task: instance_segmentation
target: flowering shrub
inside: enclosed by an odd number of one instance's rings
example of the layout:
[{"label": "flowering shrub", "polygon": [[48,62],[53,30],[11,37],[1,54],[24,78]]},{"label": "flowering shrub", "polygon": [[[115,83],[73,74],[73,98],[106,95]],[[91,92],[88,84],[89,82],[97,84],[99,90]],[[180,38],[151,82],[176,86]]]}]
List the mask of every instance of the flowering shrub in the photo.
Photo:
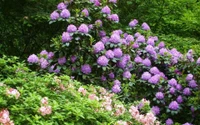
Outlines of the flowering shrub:
[{"label": "flowering shrub", "polygon": [[[112,92],[121,94],[123,101],[128,102],[144,98],[152,101],[153,111],[163,122],[169,119],[169,118],[175,122],[179,122],[183,124],[185,122],[190,122],[198,123],[196,116],[200,110],[199,105],[194,105],[190,103],[192,98],[198,102],[199,86],[198,84],[199,80],[199,72],[200,59],[195,61],[196,58],[194,53],[191,49],[185,55],[174,49],[168,49],[163,42],[159,40],[157,36],[153,36],[147,23],[142,23],[142,25],[135,19],[130,22],[128,27],[122,28],[120,30],[119,18],[117,14],[114,13],[114,6],[116,2],[111,0],[107,2],[95,0],[87,1],[81,1],[71,0],[71,1],[60,3],[57,9],[50,15],[51,19],[50,23],[53,23],[57,21],[66,21],[67,26],[61,37],[58,37],[52,40],[53,42],[54,52],[48,52],[44,50],[38,55],[33,54],[28,57],[28,62],[33,65],[40,67],[40,71],[46,72],[52,72],[58,74],[67,74],[85,83],[97,84],[105,87],[111,90]],[[194,107],[194,112],[190,111],[190,106]],[[96,99],[96,96],[91,95],[91,98]],[[82,88],[80,92],[85,93]],[[147,115],[152,118],[152,114]],[[136,111],[133,106],[133,111]],[[143,123],[140,119],[139,121]]]},{"label": "flowering shrub", "polygon": [[[3,78],[0,82],[0,124],[4,125],[25,124],[64,124],[99,125],[106,124],[119,125],[123,124],[130,125],[128,124],[140,125],[144,123],[147,125],[150,125],[154,123],[159,123],[156,119],[151,110],[149,101],[144,99],[140,101],[133,103],[125,104],[118,100],[118,96],[117,95],[106,90],[105,88],[92,85],[83,85],[80,83],[71,79],[69,76],[57,76],[48,74],[38,77],[36,73],[23,70],[24,66],[19,69],[16,72],[12,74],[13,78],[9,77],[7,78]],[[8,66],[9,68],[11,69],[13,67]],[[134,107],[134,111],[131,109]]]}]

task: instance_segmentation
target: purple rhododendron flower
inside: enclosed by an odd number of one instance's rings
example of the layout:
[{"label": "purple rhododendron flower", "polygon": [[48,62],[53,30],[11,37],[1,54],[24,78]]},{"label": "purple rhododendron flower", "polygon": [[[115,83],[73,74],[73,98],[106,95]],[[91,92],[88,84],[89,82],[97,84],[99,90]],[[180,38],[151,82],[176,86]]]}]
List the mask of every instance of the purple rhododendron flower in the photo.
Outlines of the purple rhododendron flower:
[{"label": "purple rhododendron flower", "polygon": [[103,81],[103,82],[107,80],[107,79],[103,74],[101,77],[101,81]]},{"label": "purple rhododendron flower", "polygon": [[27,60],[29,63],[38,63],[39,59],[35,54],[33,54],[29,56]]},{"label": "purple rhododendron flower", "polygon": [[111,12],[110,8],[107,6],[106,6],[102,8],[101,12],[106,14],[110,14]]},{"label": "purple rhododendron flower", "polygon": [[160,108],[157,106],[153,106],[152,109],[151,109],[154,114],[155,115],[159,115],[160,113]]},{"label": "purple rhododendron flower", "polygon": [[49,64],[47,60],[43,58],[41,58],[40,61],[40,67],[43,69],[47,68]]},{"label": "purple rhododendron flower", "polygon": [[113,33],[115,34],[112,34],[110,38],[110,42],[115,43],[115,44],[120,43],[120,41],[121,39],[119,34]]},{"label": "purple rhododendron flower", "polygon": [[59,17],[59,13],[55,11],[53,12],[52,12],[50,16],[51,20],[57,20]]},{"label": "purple rhododendron flower", "polygon": [[115,30],[111,33],[113,34],[117,34],[120,35],[124,32],[123,31],[119,29],[120,30]]},{"label": "purple rhododendron flower", "polygon": [[143,60],[142,63],[144,65],[148,67],[152,66],[151,65],[151,61],[147,58]]},{"label": "purple rhododendron flower", "polygon": [[142,63],[143,59],[139,56],[137,55],[134,60],[134,62],[138,63]]},{"label": "purple rhododendron flower", "polygon": [[154,46],[155,44],[154,40],[155,41],[153,38],[149,38],[147,41],[147,44],[150,45]]},{"label": "purple rhododendron flower", "polygon": [[134,35],[135,37],[139,37],[141,34],[138,32],[137,31]]},{"label": "purple rhododendron flower", "polygon": [[57,65],[53,65],[49,68],[49,72],[52,73],[52,72],[56,73],[56,74],[60,72],[60,70],[57,66],[56,70],[55,67]]},{"label": "purple rhododendron flower", "polygon": [[157,74],[153,76],[148,80],[149,83],[154,84],[158,84],[160,80],[160,75]]},{"label": "purple rhododendron flower", "polygon": [[66,9],[67,6],[62,2],[57,5],[57,9],[60,10]]},{"label": "purple rhododendron flower", "polygon": [[81,72],[85,74],[90,74],[92,70],[89,64],[85,64],[81,66]]},{"label": "purple rhododendron flower", "polygon": [[117,0],[109,0],[109,2],[113,3],[117,3]]},{"label": "purple rhododendron flower", "polygon": [[139,48],[139,44],[136,42],[135,41],[132,47],[135,49]]},{"label": "purple rhododendron flower", "polygon": [[89,24],[88,27],[90,30],[93,29],[93,24]]},{"label": "purple rhododendron flower", "polygon": [[131,35],[127,35],[126,37],[126,41],[129,42],[130,42],[134,41],[134,37]]},{"label": "purple rhododendron flower", "polygon": [[155,51],[154,47],[151,45],[147,45],[145,48],[145,49],[148,53],[153,54]]},{"label": "purple rhododendron flower", "polygon": [[61,17],[64,18],[69,18],[71,15],[69,11],[70,10],[64,9],[63,9],[60,14]]},{"label": "purple rhododendron flower", "polygon": [[68,42],[72,40],[72,38],[68,32],[63,32],[62,37],[62,41],[63,43]]},{"label": "purple rhododendron flower", "polygon": [[102,27],[103,24],[101,20],[97,20],[96,19],[95,24],[97,27]]},{"label": "purple rhododendron flower", "polygon": [[173,87],[171,87],[169,91],[170,91],[170,94],[174,94],[176,91],[177,90]]},{"label": "purple rhododendron flower", "polygon": [[97,64],[99,64],[101,66],[107,66],[109,61],[106,57],[107,56],[100,56],[97,60]]},{"label": "purple rhododendron flower", "polygon": [[191,93],[190,88],[186,88],[183,90],[183,94],[187,96],[191,95]]},{"label": "purple rhododendron flower", "polygon": [[118,93],[122,90],[121,89],[119,85],[114,85],[112,88],[112,92],[117,93]]},{"label": "purple rhododendron flower", "polygon": [[197,65],[200,65],[200,57],[199,57],[196,62]]},{"label": "purple rhododendron flower", "polygon": [[191,49],[187,52],[186,56],[189,61],[193,62],[194,61],[193,56],[193,50]]},{"label": "purple rhododendron flower", "polygon": [[177,83],[176,79],[172,78],[172,79],[168,81],[168,84],[171,86],[176,87]]},{"label": "purple rhododendron flower", "polygon": [[164,94],[161,92],[157,92],[156,94],[156,98],[160,100],[162,100],[164,98]]},{"label": "purple rhododendron flower", "polygon": [[104,44],[102,44],[104,43],[100,41],[96,43],[93,47],[95,53],[98,53],[104,50],[105,48]]},{"label": "purple rhododendron flower", "polygon": [[150,28],[148,24],[144,22],[142,25],[142,29],[145,30],[150,30]]},{"label": "purple rhododendron flower", "polygon": [[52,59],[54,57],[54,53],[53,52],[49,52],[47,56],[49,58],[47,59]]},{"label": "purple rhododendron flower", "polygon": [[99,36],[101,37],[105,37],[106,36],[106,32],[102,30],[102,31],[99,32]]},{"label": "purple rhododendron flower", "polygon": [[172,119],[168,118],[165,123],[167,124],[165,125],[173,125],[173,123]]},{"label": "purple rhododendron flower", "polygon": [[186,81],[191,81],[193,79],[193,75],[192,74],[188,74],[186,78]]},{"label": "purple rhododendron flower", "polygon": [[136,42],[140,43],[144,43],[145,41],[145,37],[142,35],[141,35],[137,37]]},{"label": "purple rhododendron flower", "polygon": [[195,80],[191,80],[188,85],[188,86],[192,88],[195,88],[199,85],[197,85]]},{"label": "purple rhododendron flower", "polygon": [[169,105],[169,109],[172,110],[176,111],[177,110],[179,109],[179,105],[176,101],[172,101]]},{"label": "purple rhododendron flower", "polygon": [[165,47],[165,43],[164,42],[160,42],[158,45],[159,48],[164,48]]},{"label": "purple rhododendron flower", "polygon": [[121,86],[121,82],[118,80],[114,80],[114,85],[116,85]]},{"label": "purple rhododendron flower", "polygon": [[117,14],[112,14],[108,16],[108,19],[112,21],[119,22],[119,18]]},{"label": "purple rhododendron flower", "polygon": [[124,69],[125,68],[127,64],[127,60],[124,58],[121,59],[121,60],[117,62],[117,66],[120,68]]},{"label": "purple rhododendron flower", "polygon": [[182,85],[178,84],[177,83],[176,88],[177,90],[181,90],[182,89]]},{"label": "purple rhododendron flower", "polygon": [[108,75],[110,79],[114,79],[115,78],[115,74],[112,72],[111,71]]},{"label": "purple rhododendron flower", "polygon": [[74,55],[73,54],[70,58],[71,62],[74,63],[77,59],[78,58]]},{"label": "purple rhododendron flower", "polygon": [[86,8],[82,10],[81,14],[86,17],[90,16],[89,15],[88,9]]},{"label": "purple rhododendron flower", "polygon": [[46,50],[42,50],[40,53],[41,56],[48,55],[48,52]]},{"label": "purple rhododendron flower", "polygon": [[85,24],[81,24],[78,29],[79,32],[82,33],[87,34],[89,31],[88,26]]},{"label": "purple rhododendron flower", "polygon": [[58,64],[63,65],[66,63],[66,57],[65,56],[58,59]]},{"label": "purple rhododendron flower", "polygon": [[67,32],[72,33],[76,32],[77,31],[77,27],[75,25],[71,24],[69,26],[68,24],[67,31]]},{"label": "purple rhododendron flower", "polygon": [[191,125],[193,124],[186,122],[188,123],[184,123],[183,125]]},{"label": "purple rhododendron flower", "polygon": [[183,101],[183,99],[181,95],[179,95],[176,100],[180,105]]},{"label": "purple rhododendron flower", "polygon": [[123,72],[123,78],[131,79],[129,78],[131,78],[131,74],[130,71],[127,71]]},{"label": "purple rhododendron flower", "polygon": [[144,72],[141,77],[142,80],[149,80],[151,78],[151,74],[148,72]]},{"label": "purple rhododendron flower", "polygon": [[114,58],[114,54],[112,50],[108,50],[107,52],[106,50],[105,56],[110,59]]},{"label": "purple rhododendron flower", "polygon": [[159,54],[163,56],[168,53],[169,53],[167,49],[166,48],[162,48],[159,50]]},{"label": "purple rhododendron flower", "polygon": [[138,24],[138,20],[135,19],[133,20],[129,23],[129,25],[132,29],[134,27]]},{"label": "purple rhododendron flower", "polygon": [[105,44],[105,43],[109,42],[109,37],[107,36],[103,37],[102,37],[101,41]]},{"label": "purple rhododendron flower", "polygon": [[153,67],[150,69],[150,73],[155,74],[153,75],[157,74],[160,74],[160,72],[158,68],[157,67]]},{"label": "purple rhododendron flower", "polygon": [[119,58],[123,55],[123,53],[121,49],[122,48],[116,48],[113,50],[114,56],[114,57]]}]

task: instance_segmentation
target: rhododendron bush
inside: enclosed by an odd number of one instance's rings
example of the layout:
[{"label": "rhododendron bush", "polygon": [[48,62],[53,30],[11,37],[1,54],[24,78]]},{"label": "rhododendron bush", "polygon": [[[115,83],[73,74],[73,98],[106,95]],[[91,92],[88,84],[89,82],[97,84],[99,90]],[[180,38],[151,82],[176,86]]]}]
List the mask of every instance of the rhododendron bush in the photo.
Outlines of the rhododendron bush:
[{"label": "rhododendron bush", "polygon": [[[14,77],[5,78],[0,81],[0,125],[20,125],[24,124],[29,125],[37,124],[52,125],[58,124],[59,125],[67,124],[84,125],[106,125],[110,124],[115,125],[128,125],[132,124],[139,125],[145,124],[147,125],[160,123],[157,119],[150,107],[150,102],[143,98],[141,101],[135,101],[134,103],[124,104],[123,102],[119,101],[118,97],[115,93],[111,93],[102,87],[98,87],[93,85],[82,85],[81,83],[71,79],[69,76],[63,75],[58,77],[58,76],[48,74],[41,76],[37,76],[37,73],[28,71],[26,67],[21,64],[16,64],[17,68],[18,67],[12,75]],[[7,66],[7,69],[12,69],[12,66]],[[4,78],[0,76],[0,79]]]},{"label": "rhododendron bush", "polygon": [[[77,80],[84,82],[85,84],[90,83],[102,86],[111,91],[121,95],[121,100],[128,102],[144,98],[150,100],[153,107],[154,116],[156,115],[164,122],[168,125],[178,122],[182,124],[186,122],[198,123],[199,120],[197,119],[200,108],[198,104],[199,100],[198,96],[199,92],[199,72],[200,58],[196,57],[195,53],[191,49],[185,55],[174,49],[168,49],[163,41],[159,41],[158,37],[153,35],[148,24],[144,22],[140,22],[136,19],[131,20],[127,27],[120,27],[120,17],[115,13],[116,0],[103,1],[93,0],[84,0],[80,1],[76,0],[72,0],[60,3],[59,3],[56,10],[52,12],[50,16],[51,20],[50,23],[55,23],[59,21],[66,21],[66,30],[59,36],[52,40],[52,51],[43,50],[38,54],[33,54],[28,57],[28,63],[41,72],[48,72],[58,74],[66,74]],[[96,96],[91,95],[91,98],[96,99]],[[84,90],[79,90],[84,94]],[[133,106],[132,110],[135,110]]]}]

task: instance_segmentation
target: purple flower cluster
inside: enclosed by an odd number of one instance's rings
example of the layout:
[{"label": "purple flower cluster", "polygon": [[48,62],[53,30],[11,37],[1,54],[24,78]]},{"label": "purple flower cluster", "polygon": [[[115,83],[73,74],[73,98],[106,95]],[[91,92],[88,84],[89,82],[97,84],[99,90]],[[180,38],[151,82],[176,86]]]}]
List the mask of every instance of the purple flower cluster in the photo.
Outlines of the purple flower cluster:
[{"label": "purple flower cluster", "polygon": [[82,33],[87,34],[89,31],[89,29],[87,25],[85,24],[81,24],[78,29],[79,32]]},{"label": "purple flower cluster", "polygon": [[160,113],[160,108],[157,106],[153,106],[152,109],[152,113],[153,111],[154,115],[159,115]]},{"label": "purple flower cluster", "polygon": [[113,50],[114,56],[114,57],[119,58],[123,55],[123,53],[121,49],[122,48],[116,48]]},{"label": "purple flower cluster", "polygon": [[102,8],[101,12],[105,14],[111,14],[111,11],[109,7],[107,6],[106,6]]},{"label": "purple flower cluster", "polygon": [[92,70],[89,64],[85,64],[81,66],[81,72],[85,74],[90,74]]},{"label": "purple flower cluster", "polygon": [[86,8],[84,9],[83,9],[81,13],[82,13],[83,16],[88,17],[89,15],[88,9]]},{"label": "purple flower cluster", "polygon": [[39,62],[39,58],[34,54],[33,54],[29,56],[27,60],[29,63],[38,63]]},{"label": "purple flower cluster", "polygon": [[157,92],[156,94],[156,98],[160,100],[164,99],[164,94],[161,92]]},{"label": "purple flower cluster", "polygon": [[109,61],[110,60],[105,57],[107,56],[100,56],[97,60],[97,64],[99,64],[101,66],[107,66]]},{"label": "purple flower cluster", "polygon": [[169,109],[172,110],[176,111],[177,110],[179,109],[179,105],[176,101],[172,101],[169,105]]},{"label": "purple flower cluster", "polygon": [[129,23],[129,25],[132,29],[134,27],[138,24],[138,20],[135,19],[133,20]]},{"label": "purple flower cluster", "polygon": [[93,47],[95,53],[98,53],[104,50],[105,48],[104,44],[100,41],[96,43]]}]

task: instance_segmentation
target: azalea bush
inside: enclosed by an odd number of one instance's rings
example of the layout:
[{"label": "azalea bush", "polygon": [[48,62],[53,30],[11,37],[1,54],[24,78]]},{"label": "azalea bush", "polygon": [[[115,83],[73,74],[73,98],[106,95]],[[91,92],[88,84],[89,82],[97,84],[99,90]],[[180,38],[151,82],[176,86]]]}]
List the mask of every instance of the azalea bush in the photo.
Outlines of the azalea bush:
[{"label": "azalea bush", "polygon": [[[41,76],[37,76],[36,72],[30,72],[26,66],[22,67],[19,66],[17,70],[12,68],[14,66],[8,66],[7,69],[14,72],[8,78],[4,78],[0,76],[1,79],[0,84],[0,124],[4,125],[25,124],[31,125],[34,124],[57,125],[63,124],[88,125],[103,125],[101,124],[109,125],[107,124],[116,125],[127,125],[132,124],[136,125],[149,124],[159,124],[160,122],[156,120],[156,118],[152,111],[150,106],[150,102],[143,98],[141,101],[136,101],[133,103],[125,104],[119,100],[117,95],[108,91],[104,88],[91,85],[82,85],[81,83],[71,79],[69,76],[63,75],[58,77],[52,74],[48,74]],[[1,59],[8,62],[7,59]]]},{"label": "azalea bush", "polygon": [[198,97],[199,91],[199,68],[200,60],[192,49],[185,54],[183,54],[174,48],[170,49],[166,47],[164,42],[160,41],[158,37],[152,35],[151,30],[147,23],[143,22],[141,23],[136,19],[131,20],[127,27],[120,27],[120,19],[115,12],[115,8],[117,1],[113,0],[105,1],[101,1],[96,0],[92,1],[79,1],[73,0],[59,3],[56,10],[52,12],[50,16],[51,18],[50,24],[60,21],[65,21],[67,26],[62,35],[52,39],[52,51],[43,50],[38,54],[33,54],[29,56],[27,60],[33,69],[37,70],[41,73],[48,72],[58,74],[66,74],[77,80],[87,84],[89,83],[102,86],[111,91],[119,94],[124,102],[131,102],[136,100],[140,100],[144,98],[151,100],[151,104],[153,107],[153,112],[164,122],[168,125],[170,125],[177,122],[181,124],[189,122],[192,123],[200,123],[197,118],[200,111],[199,105],[195,105],[191,102],[195,99],[196,104],[200,101]]}]

